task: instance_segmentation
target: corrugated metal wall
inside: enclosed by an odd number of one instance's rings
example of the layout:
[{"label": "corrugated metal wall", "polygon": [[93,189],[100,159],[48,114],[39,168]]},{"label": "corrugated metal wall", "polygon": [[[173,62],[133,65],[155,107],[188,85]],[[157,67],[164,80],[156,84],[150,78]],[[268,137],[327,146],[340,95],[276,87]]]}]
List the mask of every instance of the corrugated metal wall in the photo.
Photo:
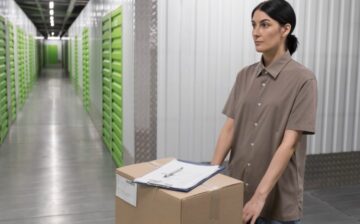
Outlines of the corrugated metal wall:
[{"label": "corrugated metal wall", "polygon": [[[176,0],[172,1],[158,0],[158,112],[157,157],[172,156],[184,159],[207,161],[211,159],[218,135],[225,119],[221,112],[235,79],[237,72],[243,67],[259,60],[260,55],[255,52],[251,35],[251,11],[261,1],[233,0],[217,0],[213,1],[201,0]],[[359,42],[360,20],[358,12],[360,11],[360,1],[354,0],[337,1],[333,0],[296,0],[290,1],[296,11],[298,22],[295,32],[300,42],[299,50],[294,54],[294,58],[312,70],[317,77],[319,98],[317,120],[317,134],[309,140],[308,154],[313,154],[352,151],[360,151],[360,79],[358,75],[360,71],[360,49]]]}]

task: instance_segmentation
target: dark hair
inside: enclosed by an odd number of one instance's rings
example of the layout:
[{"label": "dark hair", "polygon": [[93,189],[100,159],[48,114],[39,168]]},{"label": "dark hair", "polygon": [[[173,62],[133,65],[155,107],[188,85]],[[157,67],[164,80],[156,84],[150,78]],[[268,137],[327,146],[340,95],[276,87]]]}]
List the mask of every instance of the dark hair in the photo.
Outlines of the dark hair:
[{"label": "dark hair", "polygon": [[283,0],[269,0],[261,3],[257,6],[256,6],[252,12],[252,18],[255,12],[255,11],[259,10],[264,12],[273,19],[277,21],[282,26],[288,23],[291,25],[291,29],[287,37],[286,44],[287,49],[289,50],[290,54],[293,54],[296,50],[298,45],[298,41],[295,35],[292,34],[293,31],[296,25],[296,16],[294,11],[292,7],[287,1]]}]

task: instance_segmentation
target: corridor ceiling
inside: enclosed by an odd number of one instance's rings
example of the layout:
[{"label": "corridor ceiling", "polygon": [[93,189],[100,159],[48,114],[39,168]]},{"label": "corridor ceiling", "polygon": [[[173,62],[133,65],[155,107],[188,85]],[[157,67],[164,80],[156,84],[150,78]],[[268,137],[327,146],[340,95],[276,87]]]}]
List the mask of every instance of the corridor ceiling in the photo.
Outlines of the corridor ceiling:
[{"label": "corridor ceiling", "polygon": [[54,31],[54,36],[58,36],[62,37],[70,26],[74,21],[88,2],[90,0],[53,0],[54,4],[54,25],[52,28],[50,21],[50,11],[49,4],[50,0],[14,0],[19,5],[29,18],[33,22],[37,29],[45,38],[51,36]]}]

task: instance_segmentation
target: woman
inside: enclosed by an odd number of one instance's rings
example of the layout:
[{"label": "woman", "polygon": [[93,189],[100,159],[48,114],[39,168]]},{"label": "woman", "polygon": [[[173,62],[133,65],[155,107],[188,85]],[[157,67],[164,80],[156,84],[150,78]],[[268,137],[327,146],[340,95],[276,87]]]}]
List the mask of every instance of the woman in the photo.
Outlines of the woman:
[{"label": "woman", "polygon": [[213,158],[212,164],[221,164],[230,151],[229,170],[230,175],[245,182],[243,217],[243,223],[260,224],[299,223],[302,216],[304,169],[306,149],[306,134],[315,134],[316,96],[317,89],[315,77],[312,72],[291,58],[297,47],[297,39],[292,33],[296,24],[296,17],[292,7],[284,0],[270,0],[261,3],[252,11],[253,38],[257,52],[262,52],[261,61],[246,67],[240,71],[224,108],[223,113],[228,117],[221,131]]}]

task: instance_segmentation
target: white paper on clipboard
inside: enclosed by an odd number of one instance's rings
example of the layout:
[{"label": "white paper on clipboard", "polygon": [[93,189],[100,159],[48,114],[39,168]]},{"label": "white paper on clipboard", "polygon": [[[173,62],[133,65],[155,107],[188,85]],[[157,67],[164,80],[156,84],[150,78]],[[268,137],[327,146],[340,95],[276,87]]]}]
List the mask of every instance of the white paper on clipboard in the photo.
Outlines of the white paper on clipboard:
[{"label": "white paper on clipboard", "polygon": [[134,182],[139,183],[167,188],[175,190],[186,191],[196,186],[204,180],[210,177],[223,168],[216,165],[198,164],[193,163],[189,162],[181,161],[175,159],[153,171],[141,177],[134,180]]}]

